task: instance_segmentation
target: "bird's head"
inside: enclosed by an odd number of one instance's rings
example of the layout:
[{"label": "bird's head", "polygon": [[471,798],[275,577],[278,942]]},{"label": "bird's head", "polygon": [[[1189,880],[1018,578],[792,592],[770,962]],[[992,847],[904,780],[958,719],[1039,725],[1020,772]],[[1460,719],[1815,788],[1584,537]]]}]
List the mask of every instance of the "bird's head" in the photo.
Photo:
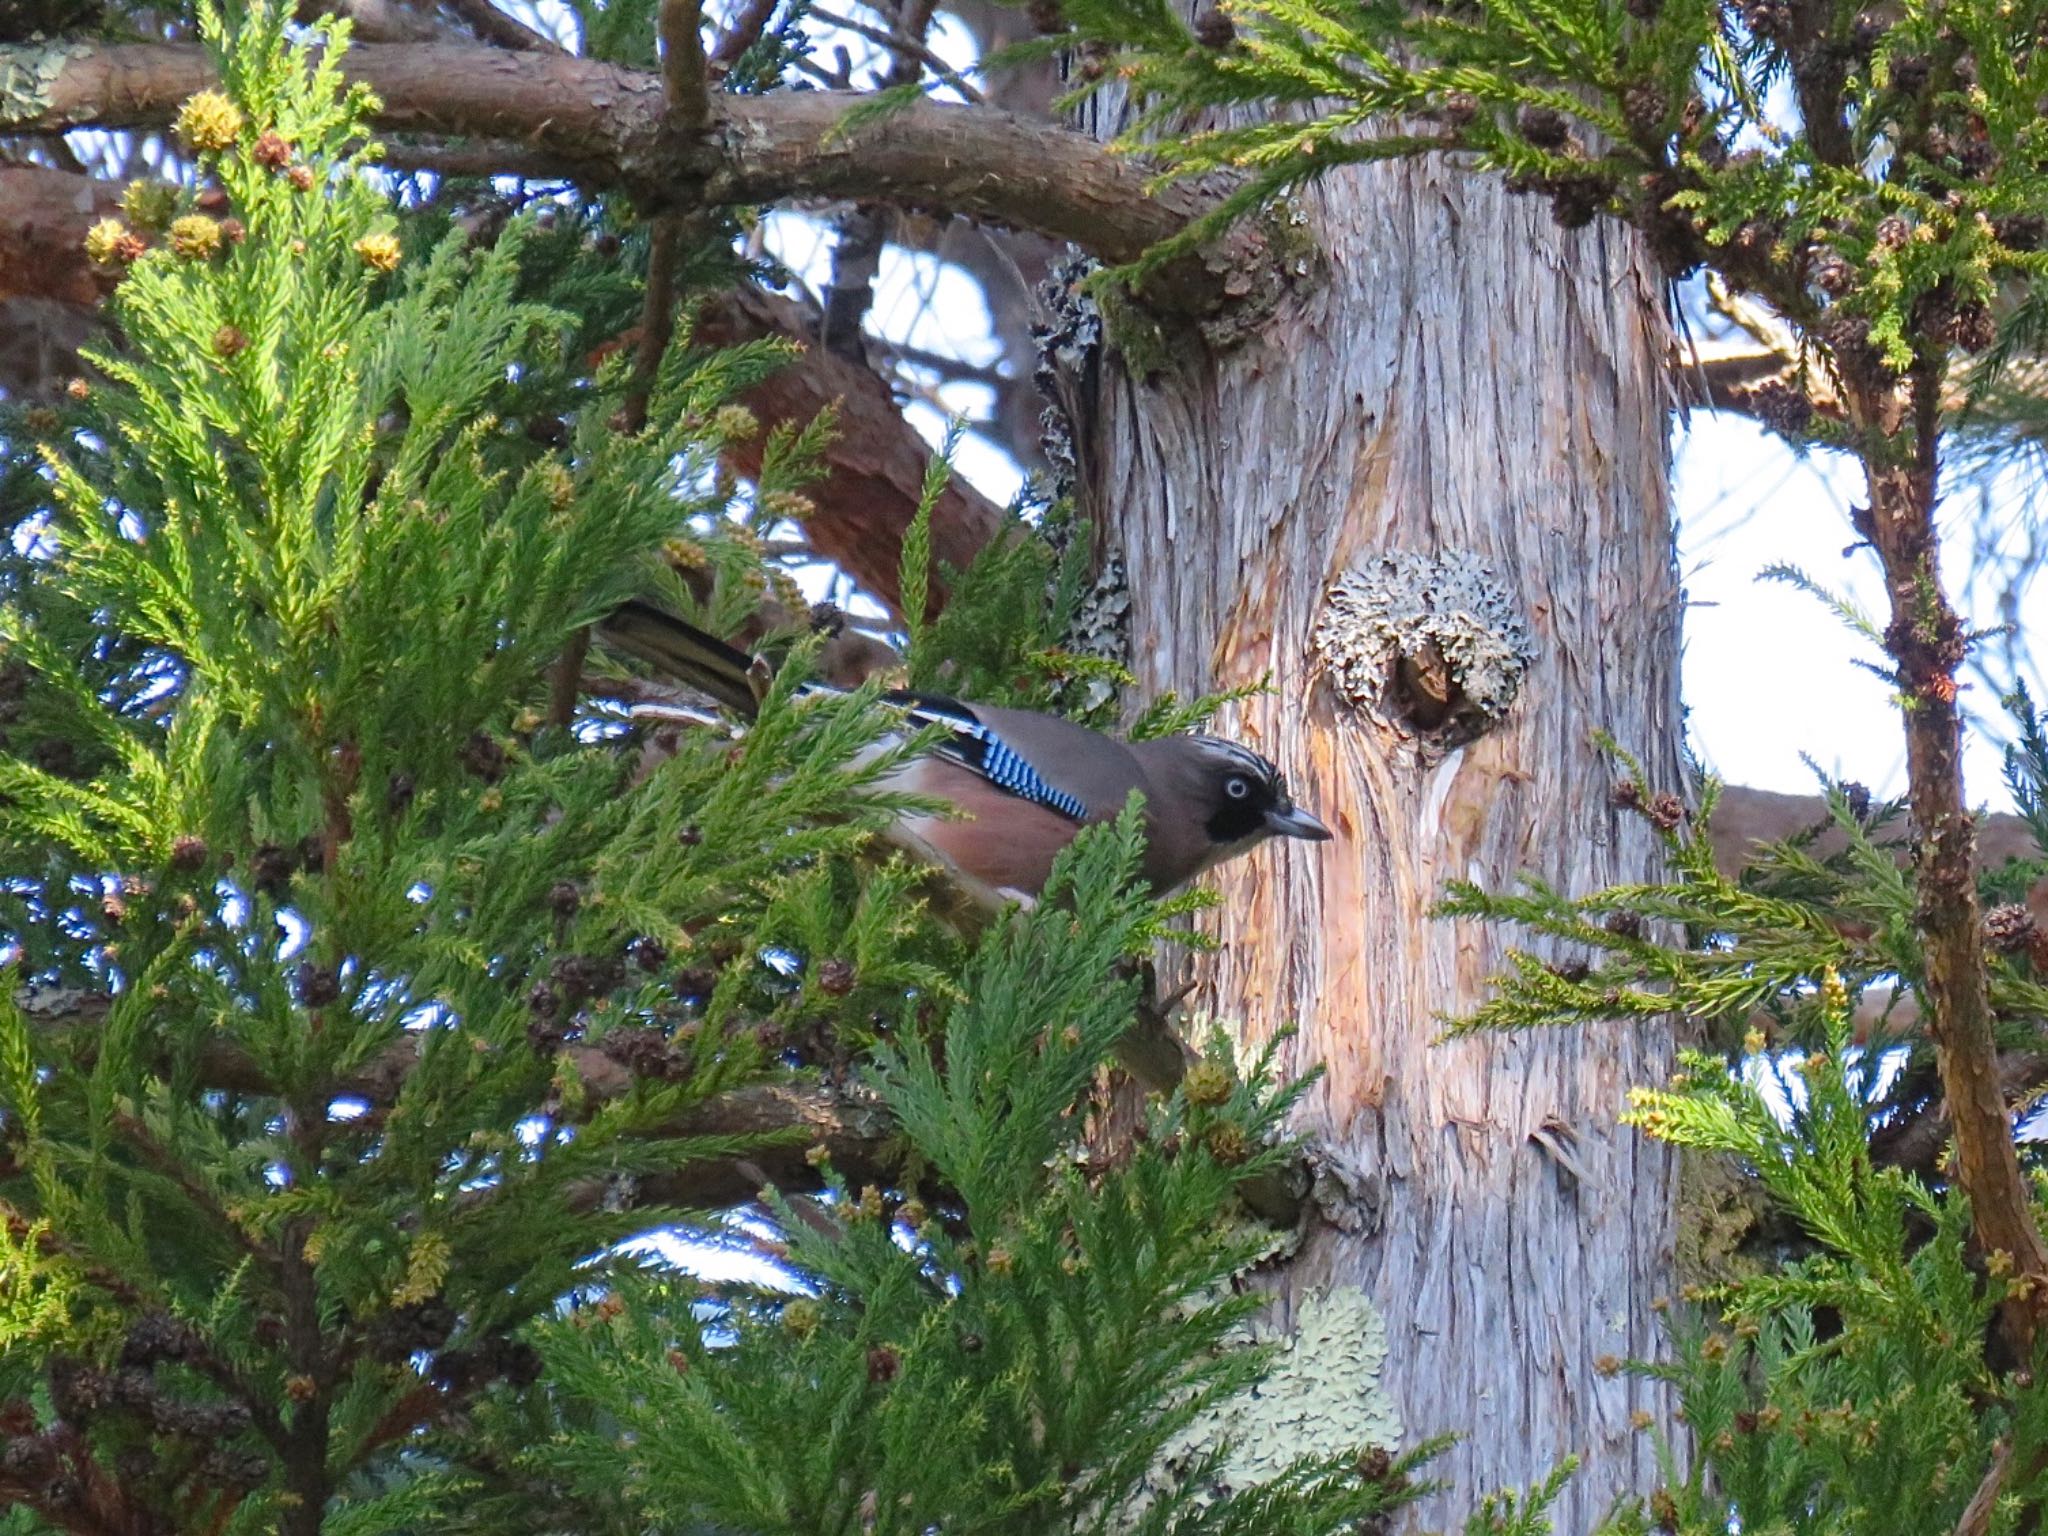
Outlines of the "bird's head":
[{"label": "bird's head", "polygon": [[1204,866],[1237,856],[1260,842],[1275,836],[1314,841],[1328,840],[1333,834],[1317,817],[1293,803],[1283,774],[1267,759],[1236,743],[1203,734],[1173,738],[1171,758],[1184,804],[1193,807],[1209,847]]}]

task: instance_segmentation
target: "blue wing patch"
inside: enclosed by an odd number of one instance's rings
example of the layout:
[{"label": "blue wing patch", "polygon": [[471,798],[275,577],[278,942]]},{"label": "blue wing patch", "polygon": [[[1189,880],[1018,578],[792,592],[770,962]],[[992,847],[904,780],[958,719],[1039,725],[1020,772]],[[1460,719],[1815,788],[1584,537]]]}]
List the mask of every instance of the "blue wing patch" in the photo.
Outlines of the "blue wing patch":
[{"label": "blue wing patch", "polygon": [[1005,743],[976,723],[983,748],[981,770],[991,782],[1013,794],[1051,809],[1075,821],[1085,820],[1087,812],[1081,801],[1072,794],[1054,789],[1028,762]]},{"label": "blue wing patch", "polygon": [[969,768],[1006,792],[1078,822],[1086,821],[1089,810],[1077,796],[1051,786],[1029,761],[990,730],[965,707],[951,700],[930,696],[899,696],[911,718],[920,724],[941,724],[954,734],[952,740],[934,749],[940,754]]}]

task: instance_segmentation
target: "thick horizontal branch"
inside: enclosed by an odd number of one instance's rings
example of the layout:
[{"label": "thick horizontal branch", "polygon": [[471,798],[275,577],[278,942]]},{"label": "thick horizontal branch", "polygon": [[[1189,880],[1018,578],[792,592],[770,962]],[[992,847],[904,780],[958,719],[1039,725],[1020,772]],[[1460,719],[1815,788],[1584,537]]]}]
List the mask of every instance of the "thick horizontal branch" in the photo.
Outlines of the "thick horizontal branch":
[{"label": "thick horizontal branch", "polygon": [[[872,1094],[828,1083],[788,1081],[751,1084],[697,1104],[661,1133],[679,1138],[754,1143],[744,1154],[687,1161],[618,1189],[598,1180],[570,1195],[587,1208],[622,1199],[632,1206],[719,1209],[751,1202],[766,1184],[786,1193],[805,1193],[821,1187],[820,1152],[836,1173],[853,1185],[895,1182],[900,1174],[899,1136],[889,1114]],[[22,989],[15,1000],[40,1032],[72,1036],[87,1062],[111,1001],[105,994],[79,989]],[[1190,1056],[1161,1008],[1147,1005],[1120,1058],[1149,1089],[1168,1093],[1176,1086]],[[362,1099],[376,1110],[394,1102],[418,1056],[423,1036],[408,1033],[326,1090],[332,1099]],[[1239,1192],[1252,1212],[1277,1225],[1291,1224],[1308,1190],[1308,1177],[1298,1164],[1246,1181]],[[229,1043],[209,1045],[195,1066],[198,1081],[212,1090],[267,1096],[277,1092],[253,1060]],[[563,1046],[562,1054],[593,1101],[614,1099],[632,1088],[633,1074],[594,1044]]]},{"label": "thick horizontal branch", "polygon": [[[1782,841],[1829,822],[1827,804],[1822,798],[1737,787],[1725,787],[1707,831],[1718,867],[1733,876],[1752,857],[1757,843]],[[1981,816],[1975,825],[1978,868],[2000,868],[2010,859],[2026,859],[2040,856],[2027,823],[2011,814]],[[1830,831],[1817,840],[1816,851],[1824,857],[1844,846],[1840,834]],[[2048,916],[2048,891],[2036,890],[2029,902],[2041,916]]]},{"label": "thick horizontal branch", "polygon": [[113,285],[112,275],[96,271],[84,258],[80,247],[92,223],[118,210],[120,191],[115,185],[66,171],[30,166],[0,166],[0,300],[33,297],[82,306],[95,305]]},{"label": "thick horizontal branch", "polygon": [[[1066,128],[988,107],[920,101],[847,132],[841,126],[859,94],[807,92],[714,96],[706,130],[686,138],[665,127],[662,77],[573,56],[437,43],[355,46],[344,61],[348,77],[371,88],[382,103],[374,118],[380,131],[492,139],[514,144],[585,183],[620,187],[654,210],[825,197],[939,210],[1070,241],[1111,263],[1131,261],[1214,206],[1208,195],[1184,184],[1153,191],[1145,168]],[[159,127],[169,122],[181,101],[214,81],[205,52],[187,45],[133,44],[79,50],[8,49],[32,80],[61,59],[27,108],[16,107],[0,126],[17,130]],[[1203,314],[1256,290],[1265,264],[1262,239],[1245,228],[1148,280],[1146,298],[1162,309]]]},{"label": "thick horizontal branch", "polygon": [[[811,315],[796,302],[744,287],[710,300],[699,313],[692,339],[720,347],[774,335],[808,340],[804,354],[754,387],[744,399],[766,428],[807,422],[827,406],[837,411],[838,431],[828,451],[829,473],[806,493],[816,511],[803,521],[814,549],[895,610],[899,608],[900,547],[916,508],[931,451],[904,419],[884,381],[872,370],[817,344]],[[1002,510],[956,474],[932,512],[933,551],[940,564],[963,570],[1002,526]],[[742,475],[758,475],[767,432],[728,450],[727,458]]]},{"label": "thick horizontal branch", "polygon": [[[642,1203],[715,1208],[753,1200],[765,1179],[791,1190],[817,1187],[818,1172],[807,1160],[810,1148],[822,1146],[836,1168],[850,1178],[874,1178],[881,1172],[890,1130],[886,1116],[872,1099],[824,1085],[790,1082],[758,1084],[728,1092],[694,1107],[666,1132],[677,1137],[761,1142],[745,1156],[695,1160],[643,1181],[633,1195]],[[73,989],[23,989],[15,1001],[39,1031],[73,1036],[88,1060],[111,1000],[102,993]],[[423,1036],[407,1034],[328,1088],[331,1099],[362,1099],[376,1109],[392,1104],[417,1061]],[[194,1068],[198,1080],[210,1090],[272,1096],[277,1090],[248,1055],[226,1042],[209,1044]],[[633,1075],[593,1045],[566,1045],[562,1052],[591,1096],[601,1101],[627,1092]]]}]

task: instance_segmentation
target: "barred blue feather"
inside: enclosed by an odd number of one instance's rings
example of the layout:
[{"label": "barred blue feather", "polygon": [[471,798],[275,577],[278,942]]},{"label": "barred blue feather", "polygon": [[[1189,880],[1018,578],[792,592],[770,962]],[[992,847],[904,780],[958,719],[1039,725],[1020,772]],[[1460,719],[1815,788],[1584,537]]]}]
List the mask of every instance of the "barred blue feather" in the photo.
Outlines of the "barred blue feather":
[{"label": "barred blue feather", "polygon": [[1004,742],[982,728],[978,735],[983,744],[981,771],[996,785],[1022,798],[1040,804],[1078,822],[1086,818],[1086,808],[1077,797],[1055,789],[1023,758]]},{"label": "barred blue feather", "polygon": [[974,716],[970,709],[952,700],[928,695],[893,694],[892,698],[906,705],[906,712],[916,724],[940,724],[953,733],[952,740],[937,746],[936,752],[968,767],[1008,793],[1041,806],[1078,823],[1087,820],[1088,808],[1077,796],[1051,786],[1029,761]]}]

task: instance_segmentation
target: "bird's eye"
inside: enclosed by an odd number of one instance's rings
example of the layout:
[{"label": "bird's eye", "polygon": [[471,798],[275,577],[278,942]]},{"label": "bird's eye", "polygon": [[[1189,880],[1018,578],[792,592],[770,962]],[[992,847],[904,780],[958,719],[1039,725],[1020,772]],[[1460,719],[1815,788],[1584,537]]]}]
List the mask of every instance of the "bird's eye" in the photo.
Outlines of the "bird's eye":
[{"label": "bird's eye", "polygon": [[1242,800],[1248,797],[1251,792],[1250,782],[1242,776],[1233,776],[1226,781],[1225,790],[1228,797],[1234,800]]}]

